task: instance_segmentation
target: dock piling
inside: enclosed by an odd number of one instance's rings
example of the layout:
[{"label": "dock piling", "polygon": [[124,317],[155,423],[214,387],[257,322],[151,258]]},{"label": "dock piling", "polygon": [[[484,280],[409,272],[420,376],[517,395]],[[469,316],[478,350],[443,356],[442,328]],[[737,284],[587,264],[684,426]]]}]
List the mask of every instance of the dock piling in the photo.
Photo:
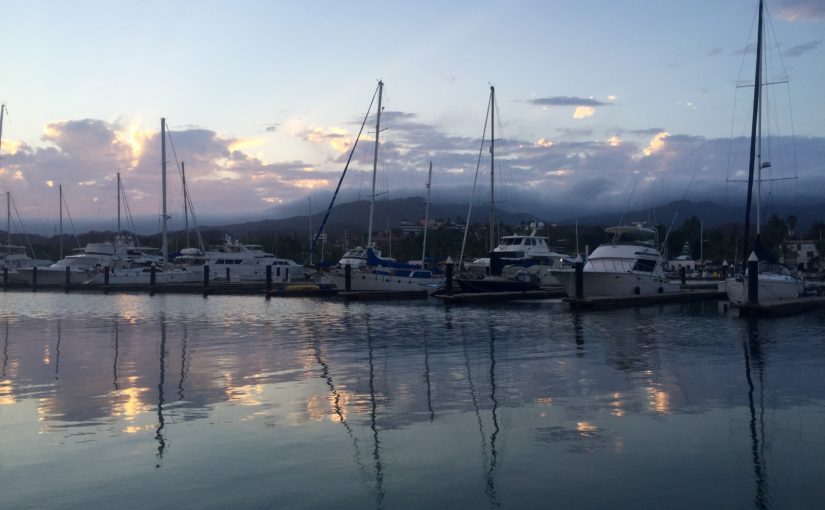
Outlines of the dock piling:
[{"label": "dock piling", "polygon": [[748,276],[747,274],[748,297],[748,304],[752,305],[756,305],[759,303],[758,292],[758,258],[753,251],[748,258],[747,264]]},{"label": "dock piling", "polygon": [[271,264],[270,264],[266,266],[266,289],[267,291],[271,291],[272,287],[272,268]]},{"label": "dock piling", "polygon": [[108,286],[110,282],[110,267],[105,265],[104,270],[104,284]]},{"label": "dock piling", "polygon": [[227,282],[230,282],[230,268],[228,267],[226,268],[225,269],[225,278]]},{"label": "dock piling", "polygon": [[579,300],[584,299],[583,284],[583,269],[584,263],[580,255],[577,255],[574,263],[575,277],[575,298]]},{"label": "dock piling", "polygon": [[67,266],[65,269],[65,287],[69,287],[71,283],[71,278],[70,267]]},{"label": "dock piling", "polygon": [[209,266],[204,264],[203,269],[203,284],[204,288],[208,288],[209,284],[209,273],[210,275]]},{"label": "dock piling", "polygon": [[156,284],[156,266],[153,264],[150,268],[150,287],[154,288]]},{"label": "dock piling", "polygon": [[351,286],[352,268],[350,264],[346,264],[345,267],[345,291],[350,292],[351,290]]},{"label": "dock piling", "polygon": [[686,268],[684,267],[680,267],[679,270],[680,280],[682,286],[686,285]]},{"label": "dock piling", "polygon": [[3,283],[5,286],[8,282],[8,269],[5,265],[3,268]]},{"label": "dock piling", "polygon": [[448,257],[445,268],[446,272],[446,290],[448,295],[451,295],[453,291],[453,283],[454,263],[451,258]]},{"label": "dock piling", "polygon": [[37,266],[33,266],[32,271],[32,285],[37,285]]}]

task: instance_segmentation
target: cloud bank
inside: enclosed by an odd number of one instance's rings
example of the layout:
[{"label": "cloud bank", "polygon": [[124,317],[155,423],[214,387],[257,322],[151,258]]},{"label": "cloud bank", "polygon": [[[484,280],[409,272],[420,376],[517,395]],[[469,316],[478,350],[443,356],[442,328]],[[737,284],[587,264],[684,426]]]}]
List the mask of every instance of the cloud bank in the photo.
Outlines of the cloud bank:
[{"label": "cloud bank", "polygon": [[[503,138],[497,145],[497,193],[502,206],[515,211],[529,203],[563,217],[647,204],[685,197],[694,200],[709,198],[744,201],[744,186],[727,181],[747,172],[746,139],[709,138],[673,133],[662,127],[601,131],[550,131],[533,140]],[[17,204],[27,204],[37,217],[56,215],[56,185],[61,185],[76,217],[114,218],[116,214],[115,173],[122,175],[133,215],[158,215],[160,210],[160,133],[98,118],[49,122],[37,147],[21,141],[3,147],[15,150],[0,162],[0,183],[18,196]],[[178,161],[185,161],[186,178],[197,213],[214,217],[273,214],[273,206],[303,200],[311,193],[327,195],[335,188],[354,141],[358,125],[345,128],[317,127],[294,131],[295,141],[318,147],[317,160],[265,162],[249,153],[262,141],[230,137],[206,128],[189,127],[172,131],[168,146],[170,211],[183,210]],[[454,135],[407,112],[384,111],[378,186],[394,198],[423,193],[427,167],[433,161],[433,200],[468,202],[478,166],[477,197],[489,197],[489,147],[476,138]],[[799,177],[797,181],[780,181],[765,189],[769,199],[792,199],[801,195],[824,195],[825,181],[819,165],[825,158],[825,137],[795,138],[797,167],[788,169],[775,160],[770,171]],[[342,191],[343,199],[364,198],[369,191],[374,147],[374,132],[360,140]],[[774,143],[791,147],[791,139],[779,139]],[[327,204],[315,204],[315,211]]]}]

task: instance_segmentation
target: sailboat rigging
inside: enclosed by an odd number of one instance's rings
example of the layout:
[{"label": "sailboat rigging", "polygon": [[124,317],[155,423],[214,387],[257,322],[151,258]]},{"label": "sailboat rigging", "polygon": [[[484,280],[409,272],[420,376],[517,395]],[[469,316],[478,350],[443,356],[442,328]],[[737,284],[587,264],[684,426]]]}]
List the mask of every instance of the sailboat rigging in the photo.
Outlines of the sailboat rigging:
[{"label": "sailboat rigging", "polygon": [[[742,266],[746,267],[749,257],[763,257],[760,238],[761,208],[761,172],[763,168],[770,168],[770,163],[761,161],[761,129],[763,113],[762,102],[762,88],[766,84],[763,78],[764,26],[764,0],[759,0],[756,56],[753,92],[747,189],[742,257]],[[761,260],[757,279],[760,299],[763,304],[797,297],[805,290],[802,280],[793,275],[787,267],[776,264],[767,264]],[[748,283],[745,275],[740,274],[726,281],[726,289],[729,299],[735,303],[746,303],[748,296]],[[757,184],[757,234],[751,246],[750,234],[751,213],[753,198],[753,189],[755,179]]]},{"label": "sailboat rigging", "polygon": [[[378,165],[380,124],[384,82],[379,80],[376,93],[378,100],[376,112],[376,138],[372,165],[373,169],[368,233],[366,246],[360,246],[347,251],[334,269],[326,274],[338,288],[356,291],[407,291],[434,290],[440,286],[443,278],[430,271],[416,265],[399,263],[392,259],[383,257],[372,239],[375,201],[375,188]],[[313,243],[314,246],[323,230],[343,180],[343,174]],[[355,148],[353,147],[343,173],[346,173]],[[359,132],[359,139],[369,113],[369,109]],[[351,270],[351,277],[347,285],[347,266]]]}]

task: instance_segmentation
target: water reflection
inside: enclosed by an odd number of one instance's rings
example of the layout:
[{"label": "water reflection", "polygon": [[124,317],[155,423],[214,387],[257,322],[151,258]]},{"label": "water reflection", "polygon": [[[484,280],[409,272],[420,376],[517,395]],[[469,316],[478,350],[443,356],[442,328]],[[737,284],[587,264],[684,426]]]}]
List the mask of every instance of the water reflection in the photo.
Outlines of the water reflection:
[{"label": "water reflection", "polygon": [[430,421],[434,421],[435,415],[432,403],[432,389],[430,375],[429,353],[427,336],[425,335],[423,340],[424,354],[425,377],[426,387],[427,409],[428,409]]},{"label": "water reflection", "polygon": [[114,321],[113,324],[114,347],[113,366],[113,386],[116,393],[119,391],[118,378],[118,363],[120,343],[119,326],[117,321]]},{"label": "water reflection", "polygon": [[[247,506],[272,506],[272,493],[299,492],[311,507],[336,499],[344,508],[433,506],[434,502],[410,498],[424,487],[446,507],[535,507],[538,500],[564,507],[594,507],[587,490],[597,480],[606,499],[628,507],[669,506],[649,494],[665,494],[676,480],[694,487],[706,472],[730,489],[730,506],[772,507],[794,496],[784,472],[808,446],[817,444],[816,427],[776,427],[775,422],[823,423],[820,364],[825,360],[825,343],[812,340],[802,350],[791,342],[771,343],[780,331],[815,332],[821,325],[803,318],[792,323],[742,322],[700,313],[685,323],[677,308],[595,314],[563,312],[540,306],[524,310],[514,306],[445,308],[427,305],[296,304],[271,301],[267,313],[244,325],[211,309],[185,313],[173,307],[154,318],[118,312],[104,318],[4,319],[0,385],[0,417],[7,442],[21,438],[24,444],[9,465],[38,466],[36,459],[98,459],[106,469],[167,487],[188,473],[198,473],[206,482],[192,482],[214,497],[230,483],[203,466],[232,475],[232,487],[266,495],[268,504],[250,500]],[[817,466],[791,472],[806,483],[825,474]],[[690,494],[672,506],[707,506],[700,495]],[[80,491],[97,487],[91,475],[77,483]],[[651,490],[627,494],[627,486],[645,486]],[[0,495],[0,507],[13,496]],[[822,501],[809,494],[807,503]]]},{"label": "water reflection", "polygon": [[377,508],[381,508],[385,494],[383,485],[384,479],[383,466],[381,460],[381,445],[378,434],[377,419],[377,406],[375,392],[375,372],[373,348],[373,341],[370,326],[370,318],[368,313],[365,318],[367,347],[368,348],[369,382],[370,404],[370,427],[372,432],[373,442],[373,455],[375,474],[375,493]]},{"label": "water reflection", "polygon": [[490,457],[486,485],[486,493],[490,500],[491,505],[496,508],[500,507],[495,485],[495,473],[498,461],[498,453],[496,441],[500,432],[498,416],[498,400],[496,396],[496,355],[495,346],[496,338],[494,329],[491,323],[489,327],[489,351],[490,365],[489,369],[490,385],[490,399],[492,404],[491,413],[493,428],[490,438]]},{"label": "water reflection", "polygon": [[184,401],[184,383],[187,371],[187,355],[188,333],[188,328],[185,323],[183,326],[183,335],[181,343],[181,354],[180,375],[178,385],[178,401]]},{"label": "water reflection", "polygon": [[165,418],[163,413],[164,397],[165,371],[166,345],[166,323],[165,318],[161,315],[160,322],[160,335],[159,358],[159,377],[157,407],[157,416],[158,420],[155,434],[155,438],[158,444],[157,449],[157,460],[156,468],[160,467],[166,445],[166,439],[164,434]]},{"label": "water reflection", "polygon": [[353,460],[364,478],[366,478],[366,468],[361,459],[361,453],[358,441],[352,427],[348,422],[345,409],[345,401],[350,400],[342,397],[341,393],[335,385],[330,369],[324,358],[320,342],[317,337],[310,337],[312,341],[313,354],[318,364],[321,368],[321,377],[325,382],[328,387],[332,399],[331,403],[335,421],[341,424],[344,428],[353,445]]},{"label": "water reflection", "polygon": [[9,322],[7,319],[4,323],[4,341],[2,353],[3,353],[2,372],[0,375],[5,380],[8,361],[8,355],[9,333]]},{"label": "water reflection", "polygon": [[[764,365],[762,355],[762,348],[759,336],[759,321],[751,318],[747,321],[746,338],[743,343],[746,378],[748,386],[748,400],[750,415],[749,425],[751,442],[751,450],[755,483],[754,503],[756,508],[767,509],[771,507],[771,498],[768,483],[768,476],[765,455],[764,392]],[[756,370],[759,388],[758,415],[754,398],[755,387],[752,369]]]},{"label": "water reflection", "polygon": [[57,324],[57,337],[55,351],[55,379],[59,379],[60,356],[61,354],[62,328],[62,321],[58,319]]}]

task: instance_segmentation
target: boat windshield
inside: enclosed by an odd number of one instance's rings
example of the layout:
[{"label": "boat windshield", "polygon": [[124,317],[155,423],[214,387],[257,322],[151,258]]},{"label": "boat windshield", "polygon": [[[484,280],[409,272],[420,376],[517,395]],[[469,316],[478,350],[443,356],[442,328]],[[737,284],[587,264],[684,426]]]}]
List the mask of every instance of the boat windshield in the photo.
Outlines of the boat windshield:
[{"label": "boat windshield", "polygon": [[764,262],[759,262],[759,273],[768,273],[772,274],[788,276],[792,276],[792,273],[790,269],[784,265]]}]

